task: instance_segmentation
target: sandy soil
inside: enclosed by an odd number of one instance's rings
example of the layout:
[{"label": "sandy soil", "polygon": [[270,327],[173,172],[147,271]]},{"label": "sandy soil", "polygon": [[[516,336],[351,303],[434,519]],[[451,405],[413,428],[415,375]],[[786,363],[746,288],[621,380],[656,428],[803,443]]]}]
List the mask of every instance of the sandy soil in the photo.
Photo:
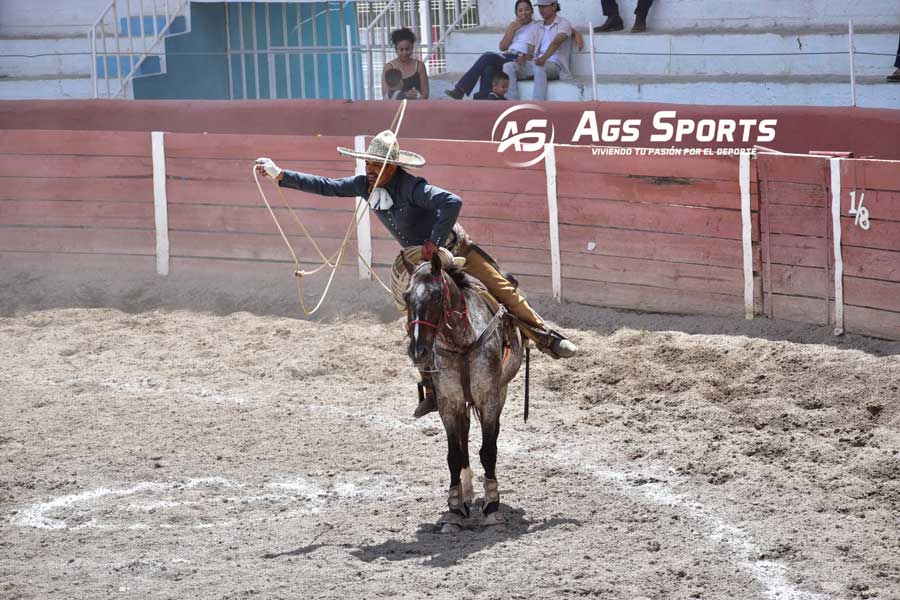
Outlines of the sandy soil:
[{"label": "sandy soil", "polygon": [[413,421],[416,373],[405,356],[403,330],[386,309],[333,314],[323,321],[296,320],[266,305],[246,307],[266,314],[228,313],[243,297],[200,311],[161,309],[162,297],[131,293],[111,302],[80,289],[47,300],[26,277],[0,293],[0,571],[1,598],[608,598],[613,599],[724,598],[900,598],[900,344],[856,337],[832,338],[826,331],[793,324],[647,315],[536,303],[583,347],[581,356],[566,362],[534,358],[531,419],[522,423],[522,376],[512,385],[501,435],[498,473],[508,526],[483,530],[476,523],[458,535],[437,533],[447,485],[446,441],[436,415]]}]

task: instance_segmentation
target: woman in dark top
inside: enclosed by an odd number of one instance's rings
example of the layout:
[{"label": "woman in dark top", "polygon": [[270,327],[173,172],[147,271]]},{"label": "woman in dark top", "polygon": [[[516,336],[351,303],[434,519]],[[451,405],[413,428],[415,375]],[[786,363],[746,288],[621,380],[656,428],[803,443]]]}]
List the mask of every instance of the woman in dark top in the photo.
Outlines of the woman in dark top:
[{"label": "woman in dark top", "polygon": [[[403,82],[402,91],[407,99],[427,99],[429,95],[429,82],[425,64],[413,56],[413,51],[416,41],[415,35],[408,27],[392,31],[391,42],[394,46],[397,58],[385,64],[384,72],[392,68],[400,71],[403,76]],[[382,95],[387,93],[388,87],[383,74],[382,79]]]}]

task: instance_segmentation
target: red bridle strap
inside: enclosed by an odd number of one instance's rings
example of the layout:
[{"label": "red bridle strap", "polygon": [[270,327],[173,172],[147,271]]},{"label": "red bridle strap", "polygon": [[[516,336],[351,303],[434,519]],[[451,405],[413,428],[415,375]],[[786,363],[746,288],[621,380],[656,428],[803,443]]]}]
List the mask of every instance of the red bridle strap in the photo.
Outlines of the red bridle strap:
[{"label": "red bridle strap", "polygon": [[462,303],[462,311],[453,310],[450,304],[451,302],[449,285],[445,274],[441,271],[442,288],[443,286],[442,302],[444,309],[441,319],[437,324],[427,321],[419,319],[407,322],[407,332],[414,325],[418,324],[430,327],[439,330],[445,325],[449,326],[449,318],[451,314],[461,315],[466,329],[469,327],[469,323],[467,306],[464,295],[460,292],[460,296]]}]

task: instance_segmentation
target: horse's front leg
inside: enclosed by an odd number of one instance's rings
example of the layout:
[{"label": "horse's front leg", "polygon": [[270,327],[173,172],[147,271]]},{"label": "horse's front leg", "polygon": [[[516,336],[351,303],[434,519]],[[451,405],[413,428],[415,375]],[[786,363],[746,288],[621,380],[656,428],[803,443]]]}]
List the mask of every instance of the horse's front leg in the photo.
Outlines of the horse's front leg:
[{"label": "horse's front leg", "polygon": [[450,512],[442,520],[443,525],[442,532],[454,532],[462,530],[462,521],[470,515],[470,504],[474,496],[472,486],[473,473],[470,466],[468,451],[468,442],[470,421],[467,413],[464,409],[441,415],[447,435],[448,443],[447,461],[450,474],[450,486],[448,496],[448,507]]},{"label": "horse's front leg", "polygon": [[484,493],[484,503],[482,509],[485,516],[485,525],[494,525],[504,523],[505,520],[499,511],[500,499],[499,488],[496,476],[497,450],[497,443],[500,427],[500,414],[507,387],[503,386],[495,397],[497,403],[486,407],[482,414],[482,445],[479,453],[485,476],[483,485]]}]

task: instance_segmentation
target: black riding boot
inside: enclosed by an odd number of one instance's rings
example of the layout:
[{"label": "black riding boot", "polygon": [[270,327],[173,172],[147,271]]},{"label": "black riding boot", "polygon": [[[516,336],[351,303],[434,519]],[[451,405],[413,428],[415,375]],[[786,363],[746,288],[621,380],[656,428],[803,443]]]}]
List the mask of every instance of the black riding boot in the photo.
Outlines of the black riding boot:
[{"label": "black riding boot", "polygon": [[432,380],[431,373],[419,370],[422,381],[418,383],[419,402],[413,414],[414,418],[419,418],[427,414],[437,410],[434,386]]}]

